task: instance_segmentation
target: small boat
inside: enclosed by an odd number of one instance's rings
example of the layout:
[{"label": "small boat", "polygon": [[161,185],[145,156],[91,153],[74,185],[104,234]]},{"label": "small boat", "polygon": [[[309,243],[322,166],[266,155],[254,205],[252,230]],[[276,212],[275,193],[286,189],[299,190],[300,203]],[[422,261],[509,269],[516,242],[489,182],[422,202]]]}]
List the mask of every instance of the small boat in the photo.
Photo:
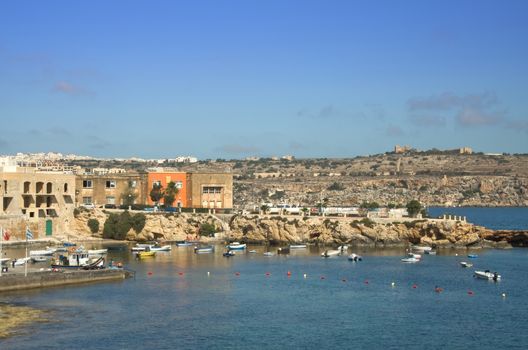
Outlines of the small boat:
[{"label": "small boat", "polygon": [[465,268],[472,267],[473,265],[472,263],[468,263],[468,262],[463,261],[459,263],[461,264],[460,265]]},{"label": "small boat", "polygon": [[476,254],[468,254],[469,255],[466,257],[470,258],[474,258],[472,259],[477,258],[478,258],[478,255]]},{"label": "small boat", "polygon": [[79,269],[85,267],[94,268],[98,268],[104,265],[104,257],[94,258],[89,257],[88,251],[80,250],[72,253],[66,256],[61,255],[57,260],[52,261],[51,267],[54,268]]},{"label": "small boat", "polygon": [[348,256],[348,260],[351,261],[362,261],[362,257],[354,253],[352,253],[352,254]]},{"label": "small boat", "polygon": [[63,246],[66,247],[72,247],[76,246],[76,243],[68,242],[63,242]]},{"label": "small boat", "polygon": [[238,242],[234,242],[226,246],[230,250],[241,250],[246,249],[246,244],[242,244]]},{"label": "small boat", "polygon": [[414,253],[410,252],[407,255],[407,257],[412,258],[421,259],[422,256],[419,254]]},{"label": "small boat", "polygon": [[141,251],[137,253],[138,258],[142,258],[153,257],[157,254],[156,253],[155,251],[145,250],[146,251]]},{"label": "small boat", "polygon": [[88,253],[90,257],[97,256],[101,256],[107,254],[108,250],[109,249],[96,249],[94,250],[88,250]]},{"label": "small boat", "polygon": [[212,253],[214,251],[214,247],[212,246],[206,246],[202,247],[196,247],[194,248],[194,252],[198,254],[207,253]]},{"label": "small boat", "polygon": [[349,247],[347,246],[349,245],[342,245],[337,248],[341,253],[346,253]]},{"label": "small boat", "polygon": [[55,250],[51,249],[48,249],[44,250],[33,250],[29,252],[29,256],[31,257],[36,256],[50,256],[54,254]]},{"label": "small boat", "polygon": [[417,252],[422,252],[431,251],[432,249],[432,247],[426,246],[412,246],[412,250],[419,251]]},{"label": "small boat", "polygon": [[274,256],[274,253],[272,252],[264,252],[263,255],[266,256]]},{"label": "small boat", "polygon": [[326,250],[320,255],[323,257],[327,258],[341,255],[341,250]]},{"label": "small boat", "polygon": [[194,245],[192,244],[194,243],[183,241],[185,242],[178,242],[176,243],[177,247],[186,247]]},{"label": "small boat", "polygon": [[435,251],[431,250],[429,251],[424,251],[424,254],[429,255],[435,255],[438,253]]},{"label": "small boat", "polygon": [[402,258],[401,261],[405,263],[416,263],[420,261],[421,260],[413,257],[409,257],[407,258]]},{"label": "small boat", "polygon": [[37,262],[45,262],[51,260],[52,256],[44,255],[36,255],[31,257],[32,262],[36,263]]},{"label": "small boat", "polygon": [[235,255],[235,252],[230,250],[228,251],[223,253],[223,256],[226,257],[231,257]]},{"label": "small boat", "polygon": [[171,251],[171,246],[169,245],[164,245],[162,246],[156,245],[152,246],[150,248],[151,251]]},{"label": "small boat", "polygon": [[255,250],[249,250],[248,253],[257,253],[257,251]]},{"label": "small boat", "polygon": [[281,247],[277,249],[277,254],[281,254],[282,255],[286,254],[290,254],[290,248],[288,247]]},{"label": "small boat", "polygon": [[478,278],[490,280],[497,281],[501,279],[501,277],[497,272],[493,272],[493,273],[488,270],[484,270],[486,271],[474,271],[474,276]]},{"label": "small boat", "polygon": [[134,252],[139,252],[144,251],[151,248],[154,245],[150,244],[136,244],[131,250]]},{"label": "small boat", "polygon": [[304,249],[308,246],[305,244],[292,244],[288,247],[291,249]]},{"label": "small boat", "polygon": [[26,264],[27,263],[33,259],[30,257],[26,257],[24,258],[20,258],[15,260],[14,262],[14,266],[22,266]]},{"label": "small boat", "polygon": [[68,251],[67,247],[63,246],[57,247],[51,247],[47,246],[46,249],[47,250],[51,250],[55,253],[60,253],[64,252],[64,253]]},{"label": "small boat", "polygon": [[10,260],[10,258],[0,258],[0,265],[7,265],[7,264]]}]

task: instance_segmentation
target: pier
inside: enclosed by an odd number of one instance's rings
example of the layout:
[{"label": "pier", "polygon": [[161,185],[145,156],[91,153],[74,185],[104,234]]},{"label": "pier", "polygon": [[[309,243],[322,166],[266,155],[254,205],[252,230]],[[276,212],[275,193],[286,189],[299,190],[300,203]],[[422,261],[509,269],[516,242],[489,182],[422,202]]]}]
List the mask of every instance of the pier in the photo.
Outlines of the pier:
[{"label": "pier", "polygon": [[72,285],[115,280],[122,280],[131,276],[133,272],[123,269],[103,269],[99,270],[47,271],[43,271],[29,272],[26,277],[23,273],[3,273],[0,279],[0,292],[40,288]]}]

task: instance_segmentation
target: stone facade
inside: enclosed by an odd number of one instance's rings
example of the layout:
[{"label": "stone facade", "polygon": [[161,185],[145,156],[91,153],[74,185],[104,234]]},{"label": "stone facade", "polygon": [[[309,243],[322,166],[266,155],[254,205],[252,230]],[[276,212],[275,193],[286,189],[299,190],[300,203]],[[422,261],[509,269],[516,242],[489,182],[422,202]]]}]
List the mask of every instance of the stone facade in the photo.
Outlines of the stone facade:
[{"label": "stone facade", "polygon": [[233,177],[231,173],[190,173],[189,180],[189,199],[188,206],[194,208],[233,208]]},{"label": "stone facade", "polygon": [[76,179],[76,201],[77,205],[88,204],[94,204],[98,206],[109,204],[119,206],[127,203],[129,201],[124,197],[128,194],[132,194],[137,197],[133,201],[134,204],[146,204],[148,195],[147,186],[147,173],[116,173],[114,174],[107,174],[103,175],[89,174],[78,175]]}]

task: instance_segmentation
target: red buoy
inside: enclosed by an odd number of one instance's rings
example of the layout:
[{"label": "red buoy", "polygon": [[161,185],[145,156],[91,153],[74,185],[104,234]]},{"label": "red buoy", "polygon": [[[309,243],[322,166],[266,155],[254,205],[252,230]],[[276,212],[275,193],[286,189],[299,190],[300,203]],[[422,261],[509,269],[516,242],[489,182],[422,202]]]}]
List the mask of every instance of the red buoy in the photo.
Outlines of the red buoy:
[{"label": "red buoy", "polygon": [[152,272],[148,272],[148,274],[149,276],[153,274]]},{"label": "red buoy", "polygon": [[238,276],[240,275],[240,272],[236,272],[235,275]]},{"label": "red buoy", "polygon": [[323,280],[325,279],[325,276],[321,276],[320,279]]},{"label": "red buoy", "polygon": [[435,292],[440,293],[443,291],[443,288],[437,287],[435,288]]},{"label": "red buoy", "polygon": [[364,281],[365,284],[369,284],[369,281],[367,280]]},{"label": "red buoy", "polygon": [[291,277],[291,273],[289,270],[287,273],[288,278],[290,275]]},{"label": "red buoy", "polygon": [[474,295],[474,292],[470,290],[468,290],[467,294],[468,292],[468,295]]},{"label": "red buoy", "polygon": [[266,276],[270,276],[272,274],[270,272],[266,272],[265,274]]},{"label": "red buoy", "polygon": [[413,289],[416,289],[417,287],[416,283],[415,285],[414,283],[412,286]]}]

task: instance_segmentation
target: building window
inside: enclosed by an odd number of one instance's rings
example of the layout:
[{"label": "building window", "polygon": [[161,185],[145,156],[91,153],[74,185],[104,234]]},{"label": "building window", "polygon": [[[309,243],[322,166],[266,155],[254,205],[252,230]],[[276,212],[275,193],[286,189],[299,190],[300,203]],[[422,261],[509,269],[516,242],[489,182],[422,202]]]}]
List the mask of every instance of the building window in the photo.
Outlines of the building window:
[{"label": "building window", "polygon": [[67,193],[68,191],[68,185],[66,182],[64,185],[64,193]]},{"label": "building window", "polygon": [[83,182],[82,187],[85,188],[92,188],[92,180],[83,180]]},{"label": "building window", "polygon": [[114,180],[110,180],[106,181],[106,188],[116,188],[116,181]]},{"label": "building window", "polygon": [[157,187],[161,187],[161,181],[154,181],[152,185],[153,188],[157,186]]},{"label": "building window", "polygon": [[215,194],[215,193],[219,194],[222,193],[222,187],[218,187],[218,186],[213,187],[209,186],[210,187],[203,187],[202,193],[207,194],[207,193],[211,194]]},{"label": "building window", "polygon": [[175,184],[176,188],[178,189],[182,189],[183,187],[183,182],[181,181],[177,181]]},{"label": "building window", "polygon": [[135,188],[137,187],[137,181],[133,180],[128,183],[130,183],[130,187]]},{"label": "building window", "polygon": [[113,196],[107,196],[106,198],[106,202],[107,204],[111,204],[115,205],[116,204],[115,201],[115,197]]},{"label": "building window", "polygon": [[83,197],[82,200],[83,200],[83,204],[92,204],[92,197]]}]

